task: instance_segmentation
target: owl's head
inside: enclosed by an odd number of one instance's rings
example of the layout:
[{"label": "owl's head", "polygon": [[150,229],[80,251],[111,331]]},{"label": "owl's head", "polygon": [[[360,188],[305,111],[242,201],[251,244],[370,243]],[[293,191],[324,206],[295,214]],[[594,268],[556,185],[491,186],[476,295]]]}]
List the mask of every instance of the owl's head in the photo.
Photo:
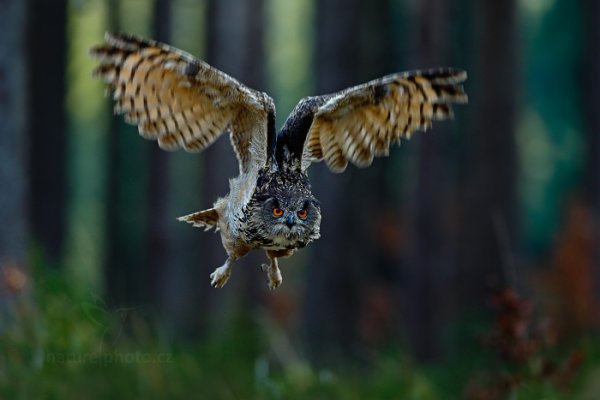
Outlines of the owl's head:
[{"label": "owl's head", "polygon": [[317,239],[320,235],[320,227],[321,215],[319,203],[311,192],[307,177],[302,171],[287,171],[271,173],[259,178],[256,191],[251,202],[251,212],[250,221],[255,229],[257,239],[266,245],[278,248],[296,248],[303,247],[311,241]]},{"label": "owl's head", "polygon": [[265,199],[260,210],[260,215],[259,219],[262,220],[267,237],[273,241],[275,245],[298,247],[303,247],[309,242],[317,238],[319,233],[321,216],[319,205],[314,197],[297,196],[293,195],[287,196],[278,193]]}]

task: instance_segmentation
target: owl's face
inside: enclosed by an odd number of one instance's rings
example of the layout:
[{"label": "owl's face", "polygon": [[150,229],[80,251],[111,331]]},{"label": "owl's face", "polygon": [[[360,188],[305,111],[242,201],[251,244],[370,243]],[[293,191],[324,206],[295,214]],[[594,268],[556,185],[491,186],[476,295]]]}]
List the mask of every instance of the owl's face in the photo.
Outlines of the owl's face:
[{"label": "owl's face", "polygon": [[268,237],[276,243],[285,246],[303,247],[310,241],[314,239],[313,236],[319,232],[321,218],[319,205],[317,201],[314,197],[277,195],[266,198],[260,210],[260,219],[262,219]]},{"label": "owl's face", "polygon": [[288,170],[271,173],[266,170],[261,172],[257,184],[257,188],[248,208],[249,215],[247,229],[249,241],[266,248],[285,249],[299,248],[320,237],[321,216],[319,203],[311,192],[307,176],[300,171],[292,171]]}]

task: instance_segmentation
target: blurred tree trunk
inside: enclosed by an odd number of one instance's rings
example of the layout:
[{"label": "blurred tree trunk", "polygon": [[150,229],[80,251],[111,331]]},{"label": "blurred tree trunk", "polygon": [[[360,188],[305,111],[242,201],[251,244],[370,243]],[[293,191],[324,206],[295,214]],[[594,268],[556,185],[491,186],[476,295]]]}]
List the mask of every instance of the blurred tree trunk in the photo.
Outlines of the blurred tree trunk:
[{"label": "blurred tree trunk", "polygon": [[26,3],[20,0],[7,0],[0,3],[0,24],[3,28],[3,32],[0,36],[0,188],[0,250],[0,331],[4,330],[14,311],[15,301],[19,299],[17,295],[24,289],[24,269],[26,264],[28,216],[26,208],[27,189],[26,174],[26,109],[27,89],[25,72],[27,64],[25,52],[26,48],[24,27],[26,26]]},{"label": "blurred tree trunk", "polygon": [[[177,222],[175,218],[201,208],[199,184],[200,167],[203,155],[191,154],[181,151],[169,154],[155,146],[150,149],[149,204],[149,232],[147,245],[149,250],[149,270],[152,275],[149,280],[151,302],[157,306],[163,323],[175,338],[195,338],[201,333],[204,327],[206,311],[206,294],[211,290],[208,285],[208,273],[204,274],[199,271],[198,265],[202,263],[203,255],[199,248],[199,242],[206,238],[202,231],[183,223]],[[154,11],[153,35],[156,39],[166,43],[179,45],[175,36],[177,26],[173,25],[173,21],[183,25],[196,23],[194,8],[200,6],[192,3],[176,5],[166,0],[155,0]],[[186,8],[189,12],[183,17],[176,18],[177,6]],[[189,43],[197,44],[198,37],[185,38]],[[188,50],[186,45],[182,45],[183,49]]]},{"label": "blurred tree trunk", "polygon": [[463,201],[464,207],[460,270],[458,275],[457,290],[461,297],[461,303],[466,309],[485,305],[491,292],[505,286],[514,268],[513,251],[516,246],[517,227],[515,197],[516,159],[515,136],[517,72],[516,31],[516,0],[473,2],[476,29],[472,35],[475,39],[474,53],[475,63],[469,83],[473,90],[470,94],[471,124],[469,133],[466,188]]},{"label": "blurred tree trunk", "polygon": [[[416,186],[413,199],[408,208],[411,219],[412,255],[408,264],[408,320],[411,348],[417,358],[426,361],[432,361],[440,357],[441,350],[441,337],[444,324],[442,317],[448,314],[452,300],[448,286],[444,284],[455,267],[457,226],[454,218],[457,213],[456,171],[452,168],[457,164],[456,156],[457,140],[449,122],[434,124],[432,134],[418,134],[411,146],[418,146],[418,159],[416,169]],[[444,0],[424,0],[419,4],[418,15],[418,57],[420,68],[454,65],[448,49],[452,39],[449,27],[451,3]]]},{"label": "blurred tree trunk", "polygon": [[[360,247],[348,246],[346,241],[350,239],[353,228],[354,219],[347,218],[348,212],[345,188],[349,186],[350,170],[343,174],[332,174],[322,163],[311,167],[313,191],[320,201],[323,218],[321,228],[321,239],[312,245],[312,258],[307,268],[307,282],[304,296],[304,322],[309,348],[313,353],[309,355],[318,362],[341,357],[355,351],[358,302],[357,284],[350,260],[360,256]],[[360,2],[356,0],[318,0],[316,5],[316,95],[336,91],[357,83],[359,79],[358,67],[359,63],[357,26],[360,20]]]},{"label": "blurred tree trunk", "polygon": [[[148,151],[155,143],[141,141],[137,134],[137,129],[126,124],[121,117],[112,116],[111,112],[108,140],[108,160],[107,247],[108,245],[105,273],[105,284],[108,303],[114,305],[139,304],[148,300],[147,272],[148,256],[146,238],[147,228],[147,183]],[[120,0],[110,0],[108,10],[109,31],[120,31]]]},{"label": "blurred tree trunk", "polygon": [[28,56],[31,61],[29,65],[30,92],[27,106],[28,114],[36,117],[30,119],[28,126],[30,142],[29,166],[31,181],[30,205],[32,224],[32,234],[34,243],[42,252],[44,259],[54,266],[60,262],[65,234],[66,182],[65,83],[66,59],[66,0],[29,0],[27,43]]},{"label": "blurred tree trunk", "polygon": [[[147,236],[148,262],[147,268],[145,273],[148,290],[147,294],[149,303],[157,307],[163,307],[163,298],[162,287],[166,273],[169,269],[169,262],[172,257],[168,225],[176,222],[174,216],[169,215],[169,209],[168,204],[171,191],[168,179],[169,165],[167,153],[155,145],[149,150],[148,197],[148,232]],[[171,0],[154,0],[153,11],[153,39],[170,44],[171,32]]]},{"label": "blurred tree trunk", "polygon": [[585,180],[587,202],[593,213],[595,234],[595,244],[596,253],[593,258],[595,264],[592,270],[596,272],[595,281],[596,294],[600,289],[600,114],[597,109],[600,102],[600,2],[593,0],[586,0],[584,5],[585,25],[585,35],[587,42],[585,65],[585,88],[583,92],[585,97],[583,103],[585,107],[584,111],[587,124],[588,143],[587,147],[588,151],[587,175]]},{"label": "blurred tree trunk", "polygon": [[[372,165],[365,169],[351,167],[344,173],[349,175],[344,190],[349,196],[343,202],[346,221],[351,221],[351,230],[335,232],[346,245],[339,250],[343,253],[347,248],[360,249],[359,254],[351,256],[349,265],[352,272],[358,298],[355,316],[356,340],[356,350],[359,356],[381,350],[401,331],[401,315],[394,303],[398,298],[399,270],[400,253],[396,246],[390,246],[393,240],[389,230],[381,227],[391,228],[392,232],[397,232],[401,209],[393,195],[400,182],[387,180],[390,176],[389,171],[395,161],[387,157],[375,159]],[[404,44],[394,39],[392,22],[402,23],[403,19],[395,20],[392,16],[392,0],[373,0],[360,3],[357,48],[359,60],[357,78],[351,85],[359,84],[394,72],[394,56],[393,49],[401,48]],[[356,196],[357,188],[366,188]],[[340,179],[339,174],[331,179]],[[326,245],[327,238],[322,244]]]},{"label": "blurred tree trunk", "polygon": [[[323,218],[321,229],[322,239],[311,245],[312,254],[307,273],[307,288],[304,297],[304,323],[312,358],[319,362],[359,355],[359,343],[369,341],[368,335],[361,335],[359,327],[362,319],[361,313],[369,307],[370,295],[377,296],[386,291],[386,285],[381,285],[382,273],[379,269],[381,262],[376,242],[376,225],[379,220],[379,212],[385,207],[384,160],[376,160],[368,170],[360,170],[350,165],[344,174],[332,174],[323,163],[312,166],[310,172],[314,193],[321,202]],[[316,93],[321,94],[340,90],[380,76],[391,70],[389,1],[384,0],[363,4],[359,1],[322,0],[317,2],[316,11],[317,38],[316,49]]]},{"label": "blurred tree trunk", "polygon": [[[264,0],[209,0],[207,10],[207,50],[206,61],[237,79],[249,87],[260,90],[266,90],[263,71],[266,64],[264,57],[263,39],[264,17]],[[230,281],[224,289],[216,291],[209,288],[209,274],[227,259],[218,234],[200,234],[199,240],[203,250],[202,260],[198,260],[206,280],[196,283],[205,291],[209,291],[215,300],[214,307],[222,312],[224,305],[242,301],[246,310],[259,300],[259,295],[266,286],[266,277],[259,269],[260,264],[265,262],[263,253],[253,252],[243,259],[235,263]],[[237,162],[227,136],[223,137],[201,155],[203,162],[203,175],[202,179],[203,195],[203,208],[210,208],[218,197],[225,195],[229,190],[228,179],[238,175]],[[213,316],[218,317],[224,313],[216,312]],[[231,293],[238,293],[239,297],[232,297]]]}]

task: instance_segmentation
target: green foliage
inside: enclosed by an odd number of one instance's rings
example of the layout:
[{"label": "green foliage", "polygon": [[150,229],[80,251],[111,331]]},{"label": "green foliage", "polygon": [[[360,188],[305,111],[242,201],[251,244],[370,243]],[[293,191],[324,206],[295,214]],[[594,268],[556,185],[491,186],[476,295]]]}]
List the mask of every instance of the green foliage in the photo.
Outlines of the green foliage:
[{"label": "green foliage", "polygon": [[[225,331],[209,334],[195,342],[176,342],[168,339],[145,315],[143,308],[127,309],[111,309],[100,299],[92,295],[83,295],[65,282],[57,273],[43,272],[37,274],[35,301],[19,307],[18,321],[0,339],[0,398],[22,399],[121,398],[137,398],[152,399],[193,397],[211,399],[424,399],[463,398],[469,384],[485,382],[491,376],[496,379],[498,375],[482,375],[483,370],[502,371],[510,366],[498,362],[492,352],[476,351],[480,346],[473,338],[479,335],[484,326],[479,318],[461,335],[470,341],[470,349],[431,367],[416,364],[399,349],[389,349],[374,355],[369,363],[339,365],[331,369],[317,369],[298,359],[277,357],[271,336],[274,328],[259,317],[240,315]],[[576,379],[575,386],[582,395],[576,398],[571,391],[560,392],[549,382],[530,378],[536,373],[524,374],[525,378],[511,393],[511,399],[587,399],[597,389],[594,383],[600,371],[600,343],[596,340],[586,340],[576,345],[584,353],[583,372]],[[535,365],[525,365],[524,370],[535,370]]]}]

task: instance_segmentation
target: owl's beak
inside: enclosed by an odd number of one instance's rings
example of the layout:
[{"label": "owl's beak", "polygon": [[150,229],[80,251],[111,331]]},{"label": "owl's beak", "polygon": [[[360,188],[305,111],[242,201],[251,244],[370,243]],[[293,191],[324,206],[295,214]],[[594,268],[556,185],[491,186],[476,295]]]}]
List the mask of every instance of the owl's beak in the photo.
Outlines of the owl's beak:
[{"label": "owl's beak", "polygon": [[289,228],[291,229],[295,224],[295,220],[294,215],[291,214],[287,216],[287,218],[285,222],[288,227]]}]

